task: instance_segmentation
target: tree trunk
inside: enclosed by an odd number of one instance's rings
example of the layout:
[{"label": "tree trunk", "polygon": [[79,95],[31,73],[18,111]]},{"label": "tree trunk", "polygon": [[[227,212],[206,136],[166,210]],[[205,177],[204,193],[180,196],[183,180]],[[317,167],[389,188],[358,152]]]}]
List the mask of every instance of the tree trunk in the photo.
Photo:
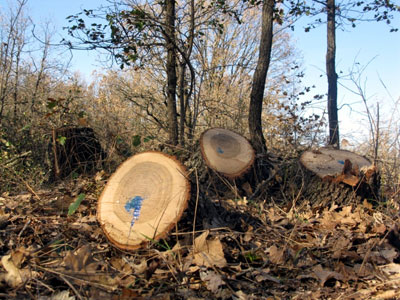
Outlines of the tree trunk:
[{"label": "tree trunk", "polygon": [[[189,104],[189,98],[191,97],[194,86],[194,79],[195,75],[194,70],[190,62],[190,58],[193,48],[194,41],[195,19],[195,5],[194,0],[190,0],[190,25],[189,36],[187,40],[187,48],[181,53],[182,57],[181,70],[179,82],[180,100],[180,121],[179,128],[180,140],[180,144],[183,148],[185,145],[185,125],[187,122],[186,115],[188,110]],[[187,65],[188,66],[191,74],[190,88],[186,79],[185,81],[186,70]],[[192,138],[191,140],[188,142],[192,142]]]},{"label": "tree trunk", "polygon": [[275,0],[263,0],[262,19],[262,25],[260,45],[259,56],[256,69],[254,73],[251,93],[250,97],[249,118],[249,128],[251,141],[257,153],[265,153],[267,149],[262,129],[262,108],[266,77],[270,62],[271,54],[273,31],[273,17],[275,2]]},{"label": "tree trunk", "polygon": [[336,11],[335,4],[335,0],[327,0],[327,43],[326,64],[326,68],[328,83],[328,107],[329,129],[329,145],[333,145],[337,150],[339,147],[339,126],[338,119],[337,96],[337,79],[338,77],[335,68],[336,42],[335,32],[336,30],[335,17]]},{"label": "tree trunk", "polygon": [[185,81],[186,63],[182,63],[180,66],[179,90],[180,110],[180,121],[179,126],[180,144],[183,148],[185,144],[185,123],[186,119],[185,100],[185,89],[186,85]]},{"label": "tree trunk", "polygon": [[167,91],[168,119],[169,129],[168,127],[169,137],[169,142],[173,145],[178,145],[178,124],[177,119],[176,96],[177,77],[176,74],[176,53],[174,40],[175,36],[175,0],[166,0],[166,31],[167,64],[166,63],[167,71]]}]

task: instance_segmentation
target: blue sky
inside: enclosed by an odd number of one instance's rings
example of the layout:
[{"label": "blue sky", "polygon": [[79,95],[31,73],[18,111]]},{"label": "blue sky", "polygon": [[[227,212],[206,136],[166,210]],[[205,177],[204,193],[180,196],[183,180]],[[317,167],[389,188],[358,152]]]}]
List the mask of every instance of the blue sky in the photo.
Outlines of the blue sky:
[{"label": "blue sky", "polygon": [[[368,65],[362,76],[368,101],[371,106],[375,107],[378,101],[382,112],[386,114],[381,119],[388,118],[394,107],[394,102],[400,98],[400,32],[390,34],[388,26],[382,23],[367,22],[359,24],[356,28],[349,28],[345,31],[337,30],[336,36],[337,40],[336,59],[337,72],[340,76],[348,74],[354,63],[358,62],[362,66]],[[324,25],[307,33],[301,30],[301,22],[293,34],[297,48],[303,53],[305,72],[306,76],[304,81],[305,85],[317,85],[317,90],[323,93],[327,90],[327,80],[325,75],[326,29]],[[365,109],[360,97],[339,86],[338,93],[338,101],[339,107],[344,105],[339,114],[342,136],[349,139],[358,137],[357,132],[364,132],[369,125],[364,113]],[[348,80],[340,79],[339,82],[350,88],[356,88]],[[400,14],[397,19],[393,21],[393,25],[400,27]],[[383,86],[382,81],[386,87]]]},{"label": "blue sky", "polygon": [[[396,33],[390,33],[388,27],[384,24],[373,22],[360,24],[355,28],[348,27],[346,31],[337,30],[337,72],[342,71],[346,74],[352,66],[355,60],[363,66],[370,62],[363,77],[366,81],[368,103],[375,107],[376,102],[380,102],[381,107],[385,114],[390,114],[394,107],[393,101],[400,99],[400,31]],[[304,84],[307,86],[316,85],[315,93],[325,93],[327,88],[326,77],[324,77],[326,44],[325,29],[324,25],[307,33],[302,28],[306,20],[296,23],[296,29],[293,33],[293,38],[296,46],[303,56],[303,65],[305,72]],[[84,8],[96,8],[103,4],[107,4],[107,0],[28,0],[29,13],[36,22],[50,20],[59,32],[60,38],[67,35],[61,28],[69,23],[65,18],[69,15],[79,12]],[[350,139],[357,136],[357,132],[363,132],[369,126],[363,113],[366,109],[360,104],[361,98],[339,86],[338,96],[339,106],[345,104],[339,113],[342,137]],[[84,51],[74,52],[73,69],[78,71],[88,80],[92,71],[99,67],[98,54]],[[394,26],[400,27],[400,16],[392,22]],[[354,87],[342,80],[341,83],[345,83],[350,87]],[[380,81],[384,83],[387,89],[385,89]]]}]

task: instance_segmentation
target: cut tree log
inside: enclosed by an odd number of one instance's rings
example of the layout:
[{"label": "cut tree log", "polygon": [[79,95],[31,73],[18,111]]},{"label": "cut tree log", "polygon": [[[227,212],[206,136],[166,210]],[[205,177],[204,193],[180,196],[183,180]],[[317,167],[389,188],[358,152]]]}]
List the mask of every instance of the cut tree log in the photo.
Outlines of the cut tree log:
[{"label": "cut tree log", "polygon": [[235,178],[241,176],[247,172],[254,162],[255,156],[254,150],[246,138],[230,130],[219,128],[212,128],[202,133],[200,140],[200,147],[203,159],[210,168],[220,173],[229,178]]},{"label": "cut tree log", "polygon": [[104,232],[112,244],[122,249],[133,250],[144,246],[147,242],[157,240],[166,236],[169,230],[177,223],[187,206],[190,195],[190,186],[185,167],[174,158],[160,152],[150,151],[134,155],[122,164],[110,178],[98,201],[98,207],[97,218]]},{"label": "cut tree log", "polygon": [[368,180],[372,175],[376,173],[376,167],[366,158],[357,154],[344,150],[340,150],[328,148],[322,148],[318,150],[306,151],[301,155],[300,161],[306,169],[310,170],[325,181],[338,183],[342,182],[354,187],[358,185],[363,180]]},{"label": "cut tree log", "polygon": [[[377,198],[379,187],[379,175],[375,165],[371,163],[368,159],[360,155],[344,150],[339,150],[331,148],[320,148],[322,149],[306,151],[300,156],[300,161],[304,168],[317,176],[324,184],[319,184],[316,180],[308,179],[306,185],[306,193],[310,195],[314,193],[316,197],[326,195],[325,191],[329,191],[328,193],[332,198],[332,200],[339,199],[343,201],[350,198],[355,199],[358,197],[365,198]],[[348,186],[347,190],[344,186]]]}]

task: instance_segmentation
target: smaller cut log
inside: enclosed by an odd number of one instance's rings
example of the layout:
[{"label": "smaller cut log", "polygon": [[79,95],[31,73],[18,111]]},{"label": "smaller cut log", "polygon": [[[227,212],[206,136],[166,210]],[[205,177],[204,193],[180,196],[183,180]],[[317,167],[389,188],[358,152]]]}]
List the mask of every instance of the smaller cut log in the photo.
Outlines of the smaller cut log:
[{"label": "smaller cut log", "polygon": [[328,148],[322,148],[318,150],[306,151],[300,156],[300,161],[304,167],[312,172],[325,181],[337,183],[343,182],[348,185],[355,187],[362,181],[368,181],[376,172],[375,166],[366,158],[357,154],[344,150],[340,150]]},{"label": "smaller cut log", "polygon": [[304,198],[309,200],[313,203],[326,204],[334,202],[339,203],[363,201],[362,199],[378,200],[379,188],[380,184],[379,177],[379,173],[374,165],[367,158],[349,151],[330,148],[320,148],[322,149],[306,151],[300,156],[300,162],[306,171],[304,174],[305,178],[304,183],[303,194]]},{"label": "smaller cut log", "polygon": [[234,178],[239,177],[246,173],[252,165],[255,158],[255,154],[254,150],[246,138],[230,130],[219,128],[212,128],[202,133],[200,140],[200,146],[203,159],[210,168],[220,173],[229,178]]},{"label": "smaller cut log", "polygon": [[104,232],[112,244],[122,249],[132,250],[144,246],[147,242],[165,237],[169,230],[177,223],[187,206],[190,195],[190,186],[184,166],[172,157],[157,151],[150,151],[134,155],[122,164],[110,178],[98,201],[98,207],[97,218]]}]

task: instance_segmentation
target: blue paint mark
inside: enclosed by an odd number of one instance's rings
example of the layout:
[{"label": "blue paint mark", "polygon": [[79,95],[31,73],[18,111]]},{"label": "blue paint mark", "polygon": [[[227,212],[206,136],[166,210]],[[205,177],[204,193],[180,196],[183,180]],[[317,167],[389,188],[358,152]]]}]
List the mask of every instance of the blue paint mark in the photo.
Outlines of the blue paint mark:
[{"label": "blue paint mark", "polygon": [[132,200],[127,201],[124,208],[128,213],[132,214],[131,228],[134,225],[135,221],[139,218],[143,200],[145,200],[140,196],[136,196],[131,199]]},{"label": "blue paint mark", "polygon": [[217,151],[218,153],[222,154],[225,152],[219,147],[218,146]]},{"label": "blue paint mark", "polygon": [[342,160],[338,160],[338,163],[344,165],[345,162]]}]

